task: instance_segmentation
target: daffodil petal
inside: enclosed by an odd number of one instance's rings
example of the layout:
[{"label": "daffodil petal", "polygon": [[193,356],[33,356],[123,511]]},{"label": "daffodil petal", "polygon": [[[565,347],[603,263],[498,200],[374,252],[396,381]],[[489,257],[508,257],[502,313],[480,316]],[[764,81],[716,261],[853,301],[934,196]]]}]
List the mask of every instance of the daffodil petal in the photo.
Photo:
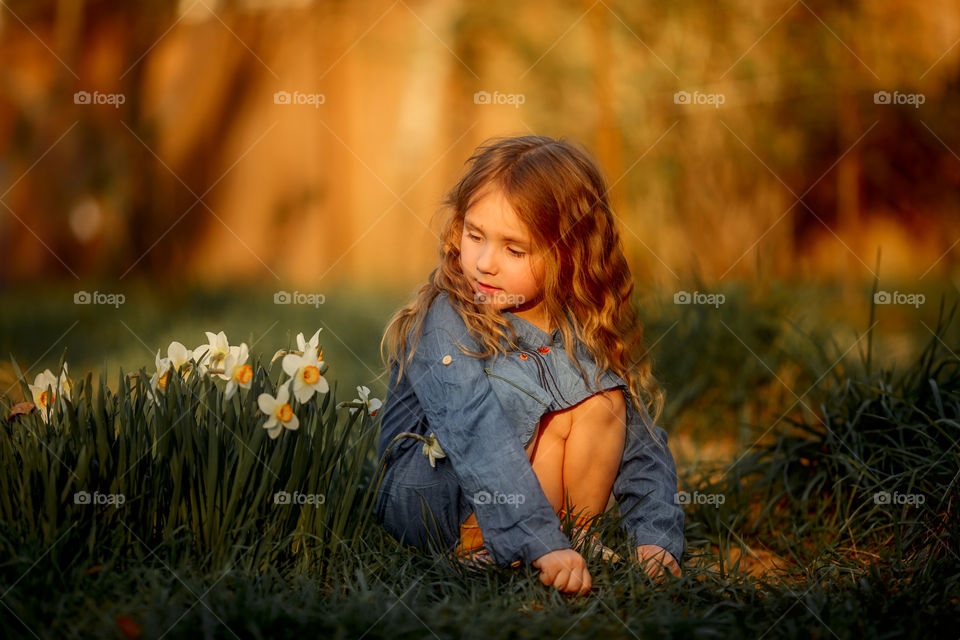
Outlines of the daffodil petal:
[{"label": "daffodil petal", "polygon": [[262,412],[268,415],[272,415],[277,403],[277,399],[267,393],[263,393],[258,396],[258,406]]},{"label": "daffodil petal", "polygon": [[301,356],[294,354],[287,354],[282,361],[282,367],[284,372],[293,378],[301,366]]}]

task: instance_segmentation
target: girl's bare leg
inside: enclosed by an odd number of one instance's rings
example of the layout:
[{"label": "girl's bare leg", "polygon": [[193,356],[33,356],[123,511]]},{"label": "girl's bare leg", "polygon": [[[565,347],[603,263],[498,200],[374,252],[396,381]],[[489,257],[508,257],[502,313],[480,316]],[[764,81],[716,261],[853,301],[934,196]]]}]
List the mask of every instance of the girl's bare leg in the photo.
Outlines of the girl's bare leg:
[{"label": "girl's bare leg", "polygon": [[548,413],[541,418],[537,433],[526,449],[533,470],[537,476],[545,495],[556,513],[563,506],[564,486],[563,468],[565,453],[565,444],[570,433],[571,421],[575,407],[564,410]]},{"label": "girl's bare leg", "polygon": [[564,487],[573,511],[583,517],[590,517],[605,511],[621,461],[626,436],[626,408],[625,399],[620,388],[599,393],[572,407],[573,412],[569,434],[565,441],[562,470]]},{"label": "girl's bare leg", "polygon": [[[546,497],[557,513],[563,507],[565,491],[574,511],[587,518],[605,510],[619,466],[624,445],[626,412],[625,401],[621,391],[616,389],[597,394],[568,409],[546,414],[542,417],[536,434],[525,450]],[[475,514],[471,514],[462,524],[477,526]]]}]

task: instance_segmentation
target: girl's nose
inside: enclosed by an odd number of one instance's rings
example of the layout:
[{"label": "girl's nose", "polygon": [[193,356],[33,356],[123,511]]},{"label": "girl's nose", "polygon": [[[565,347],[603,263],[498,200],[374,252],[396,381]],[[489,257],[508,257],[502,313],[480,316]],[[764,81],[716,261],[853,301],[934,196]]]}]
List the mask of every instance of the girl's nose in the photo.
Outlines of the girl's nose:
[{"label": "girl's nose", "polygon": [[477,269],[485,273],[495,273],[497,265],[493,249],[488,245],[480,250],[477,262]]}]

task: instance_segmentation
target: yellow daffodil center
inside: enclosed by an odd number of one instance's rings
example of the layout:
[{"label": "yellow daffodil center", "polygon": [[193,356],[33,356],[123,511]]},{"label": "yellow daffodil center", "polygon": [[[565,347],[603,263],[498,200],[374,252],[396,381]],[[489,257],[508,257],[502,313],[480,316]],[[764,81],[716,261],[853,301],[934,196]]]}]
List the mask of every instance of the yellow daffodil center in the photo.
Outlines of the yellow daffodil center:
[{"label": "yellow daffodil center", "polygon": [[303,381],[307,384],[313,384],[318,381],[320,376],[318,367],[314,366],[307,366],[302,369],[302,377]]},{"label": "yellow daffodil center", "polygon": [[44,391],[40,393],[39,399],[41,406],[48,407],[51,405],[54,399],[54,394],[49,391]]},{"label": "yellow daffodil center", "polygon": [[252,377],[252,369],[250,365],[244,365],[235,371],[234,378],[238,383],[244,384],[250,381]]},{"label": "yellow daffodil center", "polygon": [[158,382],[158,387],[165,389],[167,385],[168,381],[169,373],[169,369],[159,377]]},{"label": "yellow daffodil center", "polygon": [[289,404],[283,404],[276,409],[276,416],[280,421],[285,422],[289,422],[293,415],[292,409]]}]

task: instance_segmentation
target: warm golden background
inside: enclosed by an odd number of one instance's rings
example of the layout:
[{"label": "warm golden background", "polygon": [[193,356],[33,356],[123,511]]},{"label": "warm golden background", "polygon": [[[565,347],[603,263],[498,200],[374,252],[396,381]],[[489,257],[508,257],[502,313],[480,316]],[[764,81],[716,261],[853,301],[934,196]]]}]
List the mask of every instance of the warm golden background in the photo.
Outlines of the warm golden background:
[{"label": "warm golden background", "polygon": [[[463,1],[325,2],[199,0],[128,2],[5,0],[0,27],[0,283],[61,280],[253,281],[280,288],[380,284],[408,287],[423,279],[436,257],[436,205],[474,147],[489,136],[532,133],[575,138],[595,153],[609,176],[627,247],[641,278],[671,286],[694,274],[708,282],[768,275],[790,278],[872,277],[880,246],[882,272],[913,278],[956,274],[958,237],[960,6],[952,2],[622,2],[467,2]],[[723,94],[722,106],[675,104],[677,91]],[[923,105],[874,104],[876,91],[924,94]],[[123,95],[123,105],[74,104],[77,91]],[[274,104],[277,91],[323,95],[320,105]],[[522,96],[520,106],[474,103],[478,91]]]},{"label": "warm golden background", "polygon": [[[660,378],[669,392],[665,426],[678,430],[708,407],[730,400],[729,425],[764,422],[761,403],[800,384],[791,368],[814,345],[836,345],[809,381],[840,357],[855,358],[866,351],[864,332],[875,319],[874,360],[905,362],[932,338],[941,299],[955,302],[960,274],[960,6],[952,2],[626,2],[487,2],[398,0],[391,2],[1,0],[0,30],[0,354],[13,354],[30,379],[67,352],[72,374],[153,369],[155,352],[177,339],[191,348],[204,342],[203,332],[225,330],[233,345],[246,340],[255,354],[269,354],[322,327],[322,344],[343,395],[364,383],[380,398],[387,391],[377,347],[389,315],[422,283],[437,260],[438,205],[475,146],[492,136],[534,133],[574,138],[596,155],[608,177]],[[870,317],[871,288],[877,277],[880,289],[926,296],[924,305],[885,305]],[[673,305],[675,291],[725,292],[721,308]],[[72,304],[76,291],[122,293],[123,306]],[[324,305],[274,305],[276,291],[321,293]],[[780,335],[815,335],[814,342],[786,349]],[[10,365],[0,366],[0,391],[17,389]],[[900,97],[904,104],[877,103],[878,91]],[[681,94],[718,104],[684,104]]]}]

